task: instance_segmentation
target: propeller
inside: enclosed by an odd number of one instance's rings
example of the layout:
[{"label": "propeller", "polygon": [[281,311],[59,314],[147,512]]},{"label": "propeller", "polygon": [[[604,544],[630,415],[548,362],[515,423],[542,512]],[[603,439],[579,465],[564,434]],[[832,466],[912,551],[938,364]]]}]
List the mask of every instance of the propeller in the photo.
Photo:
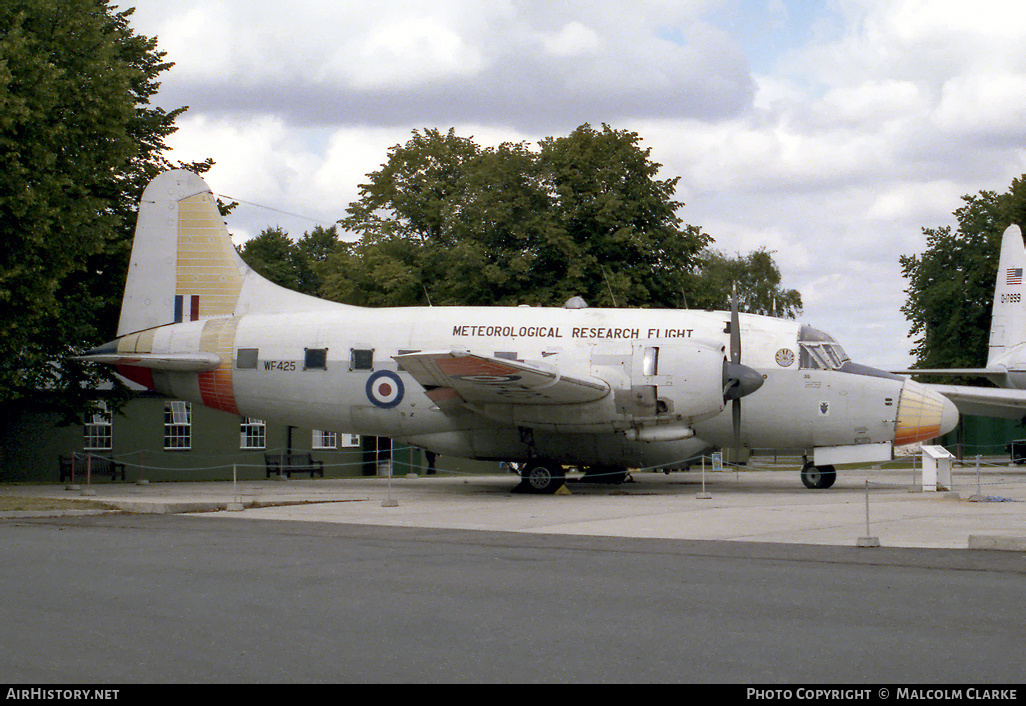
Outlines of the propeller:
[{"label": "propeller", "polygon": [[736,288],[736,283],[732,290],[731,309],[731,316],[729,324],[730,344],[730,356],[724,367],[724,401],[730,400],[732,404],[732,419],[735,449],[741,447],[741,398],[754,392],[761,387],[764,381],[763,377],[757,370],[741,364],[741,337]]}]

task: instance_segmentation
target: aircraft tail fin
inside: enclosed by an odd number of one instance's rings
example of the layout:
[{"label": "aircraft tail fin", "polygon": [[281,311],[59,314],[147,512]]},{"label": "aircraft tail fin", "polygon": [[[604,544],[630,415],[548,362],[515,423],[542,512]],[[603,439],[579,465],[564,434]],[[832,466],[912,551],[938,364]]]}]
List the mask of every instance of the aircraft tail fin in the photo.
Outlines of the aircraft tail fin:
[{"label": "aircraft tail fin", "polygon": [[339,306],[280,287],[261,277],[245,264],[235,249],[212,192],[200,176],[184,170],[172,170],[160,174],[151,181],[142,195],[117,335],[121,336],[167,324],[253,313],[312,310],[329,306]]},{"label": "aircraft tail fin", "polygon": [[1026,273],[1026,248],[1020,228],[1016,225],[1011,225],[1003,233],[994,297],[989,345],[988,367],[1009,349],[1026,341],[1026,285],[1023,280]]},{"label": "aircraft tail fin", "polygon": [[118,329],[118,336],[166,324],[233,314],[241,291],[244,265],[235,251],[212,192],[198,175],[182,170],[174,170],[157,175],[146,188],[140,202],[137,224]]}]

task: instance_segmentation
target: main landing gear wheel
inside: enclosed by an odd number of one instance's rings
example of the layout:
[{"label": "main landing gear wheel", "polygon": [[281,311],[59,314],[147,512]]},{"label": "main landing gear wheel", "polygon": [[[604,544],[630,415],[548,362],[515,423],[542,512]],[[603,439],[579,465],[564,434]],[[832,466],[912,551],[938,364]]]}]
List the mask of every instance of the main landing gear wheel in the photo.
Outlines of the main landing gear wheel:
[{"label": "main landing gear wheel", "polygon": [[806,463],[801,470],[801,478],[804,485],[810,489],[826,489],[831,487],[834,483],[836,479],[836,472],[835,467],[830,465],[820,466],[816,466],[810,463]]},{"label": "main landing gear wheel", "polygon": [[522,465],[521,473],[523,490],[538,494],[552,494],[565,484],[565,474],[561,465],[553,462],[532,461]]}]

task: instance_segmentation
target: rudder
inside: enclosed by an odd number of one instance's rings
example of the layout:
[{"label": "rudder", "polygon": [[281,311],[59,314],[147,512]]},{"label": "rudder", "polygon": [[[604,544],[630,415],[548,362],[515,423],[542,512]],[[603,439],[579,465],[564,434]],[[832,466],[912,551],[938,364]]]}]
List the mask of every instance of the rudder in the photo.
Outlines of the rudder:
[{"label": "rudder", "polygon": [[989,343],[988,368],[1000,356],[1011,348],[1026,341],[1026,301],[1024,301],[1024,275],[1026,275],[1026,252],[1020,228],[1016,225],[1011,225],[1003,233],[992,311],[992,319]]},{"label": "rudder", "polygon": [[201,177],[185,170],[172,170],[159,175],[152,180],[142,195],[118,329],[118,336],[173,323],[234,314],[243,282],[243,272],[248,270],[236,252],[218,209],[214,195]]}]

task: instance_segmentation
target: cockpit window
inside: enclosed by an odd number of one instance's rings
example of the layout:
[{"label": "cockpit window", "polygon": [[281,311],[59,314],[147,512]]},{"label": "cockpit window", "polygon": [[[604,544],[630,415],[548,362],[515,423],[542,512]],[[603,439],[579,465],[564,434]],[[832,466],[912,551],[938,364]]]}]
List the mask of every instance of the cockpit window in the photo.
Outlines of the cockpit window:
[{"label": "cockpit window", "polygon": [[850,360],[843,348],[828,335],[809,326],[802,326],[799,335],[800,359],[800,369],[814,369],[837,370]]}]

